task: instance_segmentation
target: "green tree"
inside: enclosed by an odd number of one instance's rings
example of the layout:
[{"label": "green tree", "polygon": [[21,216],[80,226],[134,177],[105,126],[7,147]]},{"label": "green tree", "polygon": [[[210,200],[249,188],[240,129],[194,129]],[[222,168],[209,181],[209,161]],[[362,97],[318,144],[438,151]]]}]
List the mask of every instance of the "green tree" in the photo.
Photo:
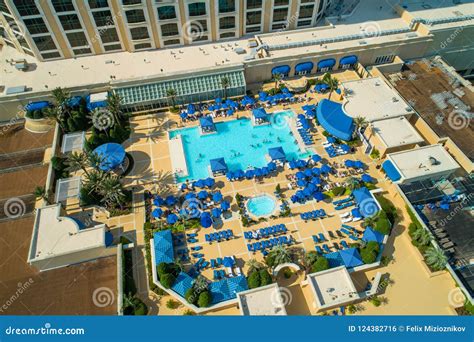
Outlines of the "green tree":
[{"label": "green tree", "polygon": [[44,117],[55,121],[59,126],[63,134],[66,132],[65,122],[64,117],[62,110],[58,108],[60,107],[45,107],[42,112]]},{"label": "green tree", "polygon": [[249,288],[252,289],[256,288],[260,286],[260,273],[257,271],[251,272],[247,279]]},{"label": "green tree", "polygon": [[428,245],[433,238],[430,232],[423,228],[418,228],[420,229],[417,229],[413,232],[412,237],[414,239],[421,245]]},{"label": "green tree", "polygon": [[446,266],[448,260],[446,256],[442,250],[436,247],[432,246],[426,250],[426,251],[424,255],[426,263],[435,270],[443,270]]},{"label": "green tree", "polygon": [[274,87],[275,91],[277,91],[279,86],[280,81],[283,79],[283,75],[279,73],[275,73],[274,75],[273,73],[273,80],[275,83],[274,82]]},{"label": "green tree", "polygon": [[166,90],[166,96],[168,97],[172,107],[175,108],[176,108],[176,104],[177,92],[175,89],[171,88],[170,88]]},{"label": "green tree", "polygon": [[46,204],[50,204],[49,197],[45,187],[40,186],[36,186],[33,193],[36,199],[40,199],[45,201]]},{"label": "green tree", "polygon": [[164,273],[160,278],[160,283],[167,289],[171,288],[173,285],[176,279],[174,275],[170,273]]},{"label": "green tree", "polygon": [[223,76],[225,77],[222,77],[220,81],[221,81],[221,85],[224,90],[224,99],[227,99],[227,90],[230,86],[230,80],[227,76]]},{"label": "green tree", "polygon": [[329,88],[329,94],[328,98],[330,101],[333,91],[334,91],[338,88],[339,84],[339,82],[336,77],[332,77],[330,73],[325,73],[322,79],[322,80]]},{"label": "green tree", "polygon": [[269,255],[273,255],[273,266],[276,266],[284,263],[291,262],[291,255],[289,251],[285,246],[281,245],[278,245],[273,247],[269,253]]},{"label": "green tree", "polygon": [[357,130],[367,127],[368,123],[366,119],[365,118],[361,116],[358,116],[354,118],[354,123],[356,127]]},{"label": "green tree", "polygon": [[122,99],[117,93],[113,92],[108,95],[107,100],[107,109],[112,115],[114,119],[114,125],[122,126],[122,123],[123,113],[121,108],[122,104]]},{"label": "green tree", "polygon": [[260,281],[260,286],[263,286],[271,284],[273,281],[272,277],[271,276],[267,270],[268,269],[263,269],[259,271]]},{"label": "green tree", "polygon": [[360,188],[361,184],[360,185],[360,180],[357,178],[352,176],[348,178],[345,183],[346,183],[346,186],[352,191],[356,189]]},{"label": "green tree", "polygon": [[198,303],[197,301],[198,306],[202,308],[207,307],[211,304],[212,300],[212,299],[211,295],[209,291],[204,291],[199,294]]},{"label": "green tree", "polygon": [[89,166],[89,162],[88,158],[86,154],[82,152],[72,152],[72,153],[68,155],[66,163],[68,166],[68,171],[70,172],[74,172],[79,170],[83,170],[84,174],[88,177],[89,173],[87,169]]},{"label": "green tree", "polygon": [[265,268],[265,267],[262,263],[258,261],[254,258],[250,258],[246,263],[246,264],[248,268],[248,274],[250,274],[254,272],[255,271],[259,271]]},{"label": "green tree", "polygon": [[99,189],[99,193],[102,197],[102,202],[109,206],[117,205],[121,207],[125,201],[125,195],[123,187],[118,176],[113,175],[109,174],[103,180],[101,184]]},{"label": "green tree", "polygon": [[321,256],[316,259],[316,261],[312,264],[311,271],[312,273],[319,272],[329,269],[329,262],[325,257]]}]

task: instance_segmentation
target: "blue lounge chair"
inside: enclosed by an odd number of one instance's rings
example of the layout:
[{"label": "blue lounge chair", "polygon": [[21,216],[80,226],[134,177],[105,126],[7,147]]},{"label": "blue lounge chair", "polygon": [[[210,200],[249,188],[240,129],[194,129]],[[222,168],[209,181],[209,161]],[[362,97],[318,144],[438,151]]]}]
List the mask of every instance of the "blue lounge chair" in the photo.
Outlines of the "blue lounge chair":
[{"label": "blue lounge chair", "polygon": [[202,249],[202,246],[193,246],[195,247],[191,247],[191,248],[193,251],[197,251]]},{"label": "blue lounge chair", "polygon": [[322,241],[326,241],[326,239],[323,233],[319,233],[318,236],[321,242]]},{"label": "blue lounge chair", "polygon": [[211,242],[212,240],[209,234],[205,234],[205,241],[207,242]]},{"label": "blue lounge chair", "polygon": [[322,246],[325,251],[329,253],[331,252],[331,251],[327,245],[328,244],[323,244],[323,246]]},{"label": "blue lounge chair", "polygon": [[324,253],[320,246],[316,245],[318,246],[315,246],[315,248],[317,252],[318,253],[322,255],[323,253],[324,255]]},{"label": "blue lounge chair", "polygon": [[214,280],[216,280],[220,279],[220,274],[218,270],[214,270],[213,272],[213,276]]},{"label": "blue lounge chair", "polygon": [[211,259],[210,262],[211,262],[211,266],[212,268],[216,268],[217,267],[217,263],[216,263],[215,259]]},{"label": "blue lounge chair", "polygon": [[340,242],[343,247],[347,249],[348,248],[349,248],[348,244],[346,243],[347,242],[343,240]]},{"label": "blue lounge chair", "polygon": [[313,235],[312,238],[314,243],[319,243],[319,239],[318,238],[316,235]]},{"label": "blue lounge chair", "polygon": [[206,261],[202,263],[200,267],[202,269],[207,268],[209,266],[209,262],[207,261]]},{"label": "blue lounge chair", "polygon": [[222,265],[223,261],[222,258],[218,257],[216,261],[217,261],[217,265],[219,266]]}]

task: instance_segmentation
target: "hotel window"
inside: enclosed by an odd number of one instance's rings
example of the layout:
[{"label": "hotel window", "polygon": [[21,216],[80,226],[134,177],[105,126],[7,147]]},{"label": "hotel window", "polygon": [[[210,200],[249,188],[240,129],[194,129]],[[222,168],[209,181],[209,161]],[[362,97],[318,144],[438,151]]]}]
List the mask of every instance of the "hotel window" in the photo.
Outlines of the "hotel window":
[{"label": "hotel window", "polygon": [[76,56],[83,55],[91,54],[91,49],[86,47],[87,48],[83,48],[73,49],[73,52]]},{"label": "hotel window", "polygon": [[123,50],[122,49],[122,48],[120,44],[111,44],[113,45],[108,45],[104,46],[104,50],[108,52],[113,51]]},{"label": "hotel window", "polygon": [[70,14],[68,15],[62,15],[58,16],[60,22],[62,26],[65,31],[80,29],[82,29],[82,26],[78,17],[76,14]]},{"label": "hotel window", "polygon": [[18,36],[17,39],[19,43],[23,48],[30,49],[29,45],[25,39],[24,37],[20,36]]},{"label": "hotel window", "polygon": [[132,28],[131,27],[130,32],[132,39],[133,40],[137,40],[148,39],[149,37],[148,31],[147,27],[138,27],[136,28]]},{"label": "hotel window", "polygon": [[248,12],[246,15],[246,23],[248,26],[252,25],[256,25],[261,23],[261,19],[262,15],[261,11],[257,11],[255,12]]},{"label": "hotel window", "polygon": [[48,36],[33,37],[33,41],[34,41],[39,51],[57,50],[56,44],[54,42],[52,36],[46,35]]},{"label": "hotel window", "polygon": [[150,43],[139,43],[141,44],[136,44],[134,45],[134,49],[138,50],[143,49],[148,49],[152,47]]},{"label": "hotel window", "polygon": [[208,28],[207,27],[207,20],[195,20],[191,25],[191,31],[194,33],[200,33],[207,32]]},{"label": "hotel window", "polygon": [[157,10],[158,14],[158,18],[161,20],[166,20],[175,19],[177,18],[176,13],[175,7],[173,6],[162,6],[164,7],[159,7]]},{"label": "hotel window", "polygon": [[246,29],[246,33],[252,33],[259,32],[261,31],[261,27],[259,26],[255,26],[257,27],[247,27]]},{"label": "hotel window", "polygon": [[273,14],[273,22],[284,21],[286,21],[288,13],[288,8],[281,8],[277,9],[274,9]]},{"label": "hotel window", "polygon": [[287,6],[289,4],[289,0],[274,0],[274,6]]},{"label": "hotel window", "polygon": [[11,13],[4,0],[0,0],[0,11],[6,13],[11,14]]},{"label": "hotel window", "polygon": [[34,35],[35,34],[48,33],[49,31],[43,19],[41,18],[34,18],[30,19],[24,19],[24,24],[30,34]]},{"label": "hotel window", "polygon": [[235,17],[225,17],[219,19],[219,29],[223,30],[224,29],[230,29],[235,28]]},{"label": "hotel window", "polygon": [[161,25],[161,32],[163,37],[172,36],[178,35],[179,33],[178,25],[173,23],[169,24],[167,24]]},{"label": "hotel window", "polygon": [[83,32],[74,32],[72,33],[66,33],[69,43],[71,46],[72,47],[87,46],[88,44],[87,38]]},{"label": "hotel window", "polygon": [[129,10],[125,12],[127,20],[127,22],[131,24],[140,23],[146,22],[146,19],[144,13],[142,9],[138,9],[136,10]]},{"label": "hotel window", "polygon": [[170,39],[172,40],[168,40],[164,41],[163,45],[166,46],[172,45],[176,45],[181,43],[179,39]]},{"label": "hotel window", "polygon": [[227,38],[235,38],[235,32],[228,32],[220,34],[220,38],[222,39]]},{"label": "hotel window", "polygon": [[261,8],[262,6],[262,0],[247,0],[247,4],[246,8],[249,9],[254,9]]},{"label": "hotel window", "polygon": [[46,59],[50,59],[62,57],[61,56],[59,52],[50,52],[48,53],[43,53],[41,54],[42,58],[46,60]]},{"label": "hotel window", "polygon": [[54,8],[57,13],[71,11],[75,11],[74,4],[73,6],[72,0],[53,0],[51,1]]},{"label": "hotel window", "polygon": [[234,12],[235,10],[235,0],[219,0],[219,13],[225,13]]},{"label": "hotel window", "polygon": [[200,2],[198,3],[192,3],[188,5],[189,12],[189,16],[201,16],[206,15],[206,5],[204,2]]},{"label": "hotel window", "polygon": [[113,18],[111,12],[108,10],[103,10],[105,11],[100,11],[92,12],[93,17],[96,24],[96,26],[100,27],[105,26],[113,26],[114,24]]},{"label": "hotel window", "polygon": [[103,29],[99,30],[99,34],[101,38],[103,44],[111,43],[115,42],[119,42],[119,38],[115,28],[109,28],[107,29]]},{"label": "hotel window", "polygon": [[312,18],[314,9],[314,5],[307,5],[305,6],[301,6],[300,8],[299,15],[299,19],[305,19]]},{"label": "hotel window", "polygon": [[122,4],[126,6],[128,5],[132,5],[139,4],[143,1],[141,0],[123,0],[122,3]]},{"label": "hotel window", "polygon": [[41,14],[40,13],[34,1],[30,0],[13,0],[13,2],[18,11],[21,16],[37,15]]},{"label": "hotel window", "polygon": [[109,7],[108,0],[89,0],[88,2],[91,9],[101,8],[105,8]]}]

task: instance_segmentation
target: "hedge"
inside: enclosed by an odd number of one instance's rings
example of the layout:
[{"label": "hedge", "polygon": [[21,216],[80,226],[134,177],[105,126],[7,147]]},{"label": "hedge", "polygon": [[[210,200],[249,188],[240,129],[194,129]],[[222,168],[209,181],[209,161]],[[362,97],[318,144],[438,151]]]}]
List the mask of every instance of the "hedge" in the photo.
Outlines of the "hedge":
[{"label": "hedge", "polygon": [[322,257],[318,257],[311,267],[311,272],[313,273],[323,271],[329,269],[329,262],[326,258],[321,256]]},{"label": "hedge", "polygon": [[199,307],[203,308],[204,307],[208,307],[211,303],[212,299],[211,295],[209,291],[204,291],[199,294],[199,298],[197,303]]},{"label": "hedge", "polygon": [[260,273],[256,271],[253,271],[248,277],[248,285],[251,290],[260,286]]},{"label": "hedge", "polygon": [[375,262],[377,258],[380,248],[378,243],[374,241],[369,241],[364,248],[361,248],[360,253],[362,260],[365,264],[370,264]]},{"label": "hedge", "polygon": [[266,269],[264,269],[259,271],[260,281],[260,286],[263,286],[271,284],[273,281],[271,276]]},{"label": "hedge", "polygon": [[173,285],[176,279],[176,278],[173,274],[169,273],[165,273],[167,274],[163,274],[160,278],[160,283],[167,289],[171,288]]}]

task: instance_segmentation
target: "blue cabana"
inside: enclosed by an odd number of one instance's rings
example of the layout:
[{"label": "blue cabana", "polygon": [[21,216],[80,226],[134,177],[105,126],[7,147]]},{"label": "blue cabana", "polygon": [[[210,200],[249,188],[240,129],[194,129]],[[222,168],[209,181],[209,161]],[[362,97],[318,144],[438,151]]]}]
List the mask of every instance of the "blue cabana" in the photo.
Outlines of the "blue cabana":
[{"label": "blue cabana", "polygon": [[116,168],[122,164],[126,156],[125,150],[120,144],[114,143],[107,143],[102,145],[101,145],[94,150],[94,153],[98,155],[101,161],[98,167],[103,171],[109,171]]},{"label": "blue cabana", "polygon": [[224,211],[226,211],[230,209],[230,202],[226,201],[223,201],[221,204],[221,209]]},{"label": "blue cabana", "polygon": [[338,250],[337,252],[328,253],[323,256],[328,260],[330,268],[332,268],[342,266],[344,265],[344,262]]},{"label": "blue cabana", "polygon": [[200,219],[200,223],[203,228],[209,228],[212,224],[212,220],[211,215],[207,212],[203,212]]},{"label": "blue cabana", "polygon": [[180,296],[185,297],[186,292],[193,286],[194,279],[186,273],[184,272],[180,272],[171,288],[174,291],[180,295]]},{"label": "blue cabana", "polygon": [[380,244],[381,243],[383,243],[384,237],[385,235],[375,230],[370,227],[367,227],[364,232],[362,239],[364,241],[369,242],[371,241],[375,241]]},{"label": "blue cabana", "polygon": [[340,139],[347,141],[352,139],[354,128],[354,123],[352,118],[345,114],[340,103],[338,103],[325,99],[324,99],[319,102],[317,109],[317,118],[322,127],[329,133],[334,136]]},{"label": "blue cabana", "polygon": [[331,70],[334,66],[336,64],[336,60],[332,58],[328,59],[326,59],[319,61],[317,65],[318,71],[320,71],[323,69]]},{"label": "blue cabana", "polygon": [[357,63],[358,59],[357,56],[353,55],[349,55],[351,56],[346,56],[341,58],[339,61],[339,63],[340,67],[344,67],[351,66]]},{"label": "blue cabana", "polygon": [[267,123],[268,121],[268,115],[264,108],[256,108],[252,110],[252,114],[254,119],[254,122],[257,124]]},{"label": "blue cabana", "polygon": [[154,233],[153,238],[153,243],[155,255],[155,264],[158,265],[163,262],[170,263],[174,262],[174,256],[171,229],[159,231]]},{"label": "blue cabana", "polygon": [[289,75],[291,69],[290,66],[286,65],[281,65],[283,66],[278,66],[272,69],[272,75],[279,74],[280,74],[286,77],[287,76]]},{"label": "blue cabana", "polygon": [[46,101],[39,101],[37,102],[31,102],[26,105],[25,105],[24,109],[27,111],[31,111],[40,110],[44,108],[48,107],[52,104],[50,102]]},{"label": "blue cabana", "polygon": [[220,217],[222,213],[221,209],[217,208],[213,208],[211,211],[211,213],[214,218],[218,218]]},{"label": "blue cabana", "polygon": [[340,250],[339,253],[343,261],[344,265],[348,268],[350,268],[359,266],[363,264],[363,262],[359,253],[357,249],[355,248],[350,248],[348,249]]},{"label": "blue cabana", "polygon": [[222,280],[213,282],[209,284],[209,291],[212,297],[212,304],[216,304],[225,301],[236,298],[238,292],[248,290],[248,286],[247,281],[245,276],[236,276],[238,277],[226,278]]},{"label": "blue cabana", "polygon": [[208,133],[211,132],[215,132],[216,130],[216,129],[215,125],[211,116],[205,116],[200,118],[200,122],[201,130]]},{"label": "blue cabana", "polygon": [[298,73],[311,73],[312,70],[314,66],[315,65],[311,62],[302,62],[304,63],[300,63],[295,66],[295,72]]},{"label": "blue cabana", "polygon": [[365,187],[361,187],[361,188],[353,190],[352,194],[360,210],[361,215],[365,218],[366,217],[370,217],[374,215],[379,211],[379,207],[376,201],[373,197],[369,190]]},{"label": "blue cabana", "polygon": [[179,218],[176,214],[172,213],[167,216],[167,223],[170,224],[175,224],[179,219]]},{"label": "blue cabana", "polygon": [[162,214],[163,216],[163,210],[161,208],[157,208],[152,211],[152,217],[155,218],[161,218]]},{"label": "blue cabana", "polygon": [[390,160],[387,160],[382,163],[382,167],[385,172],[390,179],[391,180],[394,182],[395,182],[401,179],[401,175],[395,166]]},{"label": "blue cabana", "polygon": [[278,147],[270,148],[268,151],[268,153],[272,161],[284,161],[286,160],[286,156],[284,151],[282,147],[280,146]]}]

